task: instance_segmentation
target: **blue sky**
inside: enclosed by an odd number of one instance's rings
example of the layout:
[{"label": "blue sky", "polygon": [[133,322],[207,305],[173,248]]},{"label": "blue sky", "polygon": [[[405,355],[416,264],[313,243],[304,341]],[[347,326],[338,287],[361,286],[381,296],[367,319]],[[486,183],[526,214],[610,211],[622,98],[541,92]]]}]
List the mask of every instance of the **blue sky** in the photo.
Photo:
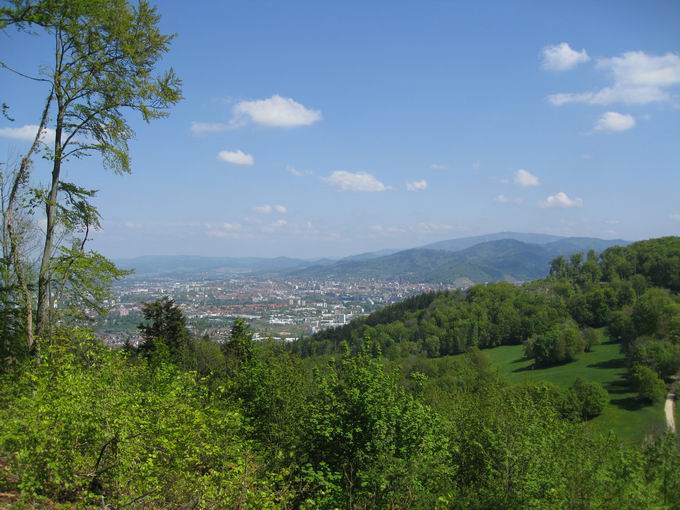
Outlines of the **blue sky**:
[{"label": "blue sky", "polygon": [[[338,256],[385,248],[407,248],[442,239],[506,230],[633,239],[680,234],[680,3],[674,1],[530,2],[484,1],[268,2],[255,0],[201,3],[168,0],[158,3],[164,30],[178,33],[163,66],[172,66],[183,80],[183,99],[166,119],[146,125],[132,118],[137,135],[131,146],[133,173],[125,176],[111,175],[94,158],[69,165],[68,179],[100,190],[97,202],[104,219],[104,230],[96,233],[92,247],[114,257],[160,254],[244,255],[317,257]],[[15,123],[0,118],[0,156],[4,161],[26,149],[26,127],[37,123],[44,90],[38,85],[0,71],[0,100],[9,104]],[[0,59],[28,73],[48,58],[42,40],[11,33],[0,35]],[[37,161],[36,180],[47,182],[48,166]]]}]

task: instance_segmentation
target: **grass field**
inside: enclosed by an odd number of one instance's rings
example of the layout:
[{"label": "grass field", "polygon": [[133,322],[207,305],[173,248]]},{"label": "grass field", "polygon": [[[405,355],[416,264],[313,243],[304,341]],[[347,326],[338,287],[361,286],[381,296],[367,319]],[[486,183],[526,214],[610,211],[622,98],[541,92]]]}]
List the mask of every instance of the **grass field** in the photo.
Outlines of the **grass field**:
[{"label": "grass field", "polygon": [[665,426],[663,406],[663,402],[652,406],[642,406],[635,400],[635,395],[628,390],[625,379],[624,357],[619,351],[619,344],[607,343],[595,347],[592,352],[582,354],[576,361],[560,366],[545,368],[533,368],[531,361],[523,357],[523,346],[504,346],[484,351],[501,373],[514,382],[533,381],[549,381],[563,388],[569,387],[578,377],[603,384],[610,394],[610,403],[605,409],[602,415],[592,420],[588,425],[601,432],[614,431],[622,440],[633,443],[641,441],[648,434],[663,431]]}]

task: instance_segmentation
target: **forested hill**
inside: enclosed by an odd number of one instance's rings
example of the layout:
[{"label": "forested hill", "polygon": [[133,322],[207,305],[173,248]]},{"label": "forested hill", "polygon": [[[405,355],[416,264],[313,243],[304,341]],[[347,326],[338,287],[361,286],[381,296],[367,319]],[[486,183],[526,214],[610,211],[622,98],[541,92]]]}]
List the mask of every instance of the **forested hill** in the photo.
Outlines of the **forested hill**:
[{"label": "forested hill", "polygon": [[[511,238],[494,239],[498,235],[520,235],[509,233],[441,242],[427,247],[397,252],[389,255],[357,260],[342,260],[334,264],[314,266],[292,271],[291,276],[311,278],[345,279],[350,278],[370,278],[386,280],[399,280],[415,282],[460,284],[470,281],[477,283],[503,281],[525,281],[546,277],[551,261],[556,256],[591,250],[599,252],[612,246],[627,244],[621,240],[606,240],[591,238],[555,238],[533,234],[524,234],[522,239],[541,240],[540,244],[526,242]],[[484,241],[488,237],[494,240]]]},{"label": "forested hill", "polygon": [[[654,344],[653,349],[671,349],[680,370],[680,297],[680,237],[666,237],[608,249],[598,256],[592,252],[588,255],[575,254],[570,257],[557,256],[550,264],[550,275],[546,278],[519,286],[506,283],[475,286],[465,293],[456,291],[419,296],[384,309],[340,328],[324,331],[295,343],[294,349],[304,355],[332,352],[345,340],[356,350],[368,338],[378,343],[385,354],[398,357],[410,353],[423,353],[431,357],[459,353],[475,346],[484,348],[507,344],[517,344],[544,337],[554,330],[568,329],[582,349],[587,347],[587,329],[605,328],[612,339],[640,347],[648,341],[669,341],[668,345]],[[479,254],[490,243],[475,248]],[[524,244],[516,242],[508,243],[520,247]]]}]

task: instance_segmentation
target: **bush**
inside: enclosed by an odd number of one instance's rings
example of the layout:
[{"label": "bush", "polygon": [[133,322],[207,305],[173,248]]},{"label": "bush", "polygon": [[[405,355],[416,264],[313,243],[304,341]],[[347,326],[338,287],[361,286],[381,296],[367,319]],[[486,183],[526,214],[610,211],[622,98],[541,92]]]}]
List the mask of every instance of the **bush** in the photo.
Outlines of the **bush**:
[{"label": "bush", "polygon": [[590,352],[592,351],[593,347],[602,343],[603,334],[601,329],[597,329],[588,327],[583,330],[583,335],[585,343],[585,351]]},{"label": "bush", "polygon": [[638,398],[642,401],[648,403],[654,403],[663,400],[666,394],[666,387],[663,381],[655,371],[646,366],[640,365],[634,365],[631,370],[631,385],[634,391],[638,393]]},{"label": "bush", "polygon": [[585,341],[581,332],[573,321],[569,321],[552,328],[543,334],[532,336],[525,344],[525,354],[529,359],[534,359],[537,365],[550,365],[563,363],[573,361],[577,355],[583,352],[585,347]]},{"label": "bush", "polygon": [[180,371],[175,365],[164,363],[150,364],[144,359],[132,363],[123,351],[111,351],[83,332],[72,331],[51,339],[53,345],[44,350],[40,364],[29,363],[15,381],[13,395],[0,403],[0,457],[5,465],[0,475],[0,490],[19,490],[26,498],[47,498],[55,502],[104,503],[118,507],[142,505],[146,508],[230,507],[238,500],[246,506],[269,508],[276,507],[267,483],[258,476],[258,460],[247,440],[241,413],[211,398],[194,373]]},{"label": "bush", "polygon": [[634,341],[629,350],[629,357],[632,365],[643,365],[655,371],[661,378],[668,379],[680,370],[680,345],[673,344],[669,342],[645,336],[643,336]]},{"label": "bush", "polygon": [[566,394],[564,414],[573,419],[588,420],[598,416],[602,413],[609,400],[609,395],[606,389],[600,383],[586,381],[578,377]]}]

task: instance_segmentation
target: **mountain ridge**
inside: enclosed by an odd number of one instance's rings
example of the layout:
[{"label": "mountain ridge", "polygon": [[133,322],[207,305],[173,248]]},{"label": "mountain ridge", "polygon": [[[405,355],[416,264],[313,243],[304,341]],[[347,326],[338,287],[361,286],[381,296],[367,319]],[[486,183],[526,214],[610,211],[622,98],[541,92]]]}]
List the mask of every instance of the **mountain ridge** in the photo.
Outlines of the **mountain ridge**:
[{"label": "mountain ridge", "polygon": [[608,240],[588,237],[564,237],[542,234],[507,232],[491,234],[445,240],[405,250],[388,249],[361,253],[337,259],[326,258],[309,260],[291,257],[230,257],[187,255],[145,256],[115,260],[121,268],[134,270],[137,277],[210,276],[247,274],[327,279],[334,278],[366,278],[398,280],[427,283],[435,282],[466,285],[473,282],[500,281],[521,281],[545,276],[550,262],[555,256],[587,251],[591,249],[600,252],[611,246],[629,244],[623,239]]}]

